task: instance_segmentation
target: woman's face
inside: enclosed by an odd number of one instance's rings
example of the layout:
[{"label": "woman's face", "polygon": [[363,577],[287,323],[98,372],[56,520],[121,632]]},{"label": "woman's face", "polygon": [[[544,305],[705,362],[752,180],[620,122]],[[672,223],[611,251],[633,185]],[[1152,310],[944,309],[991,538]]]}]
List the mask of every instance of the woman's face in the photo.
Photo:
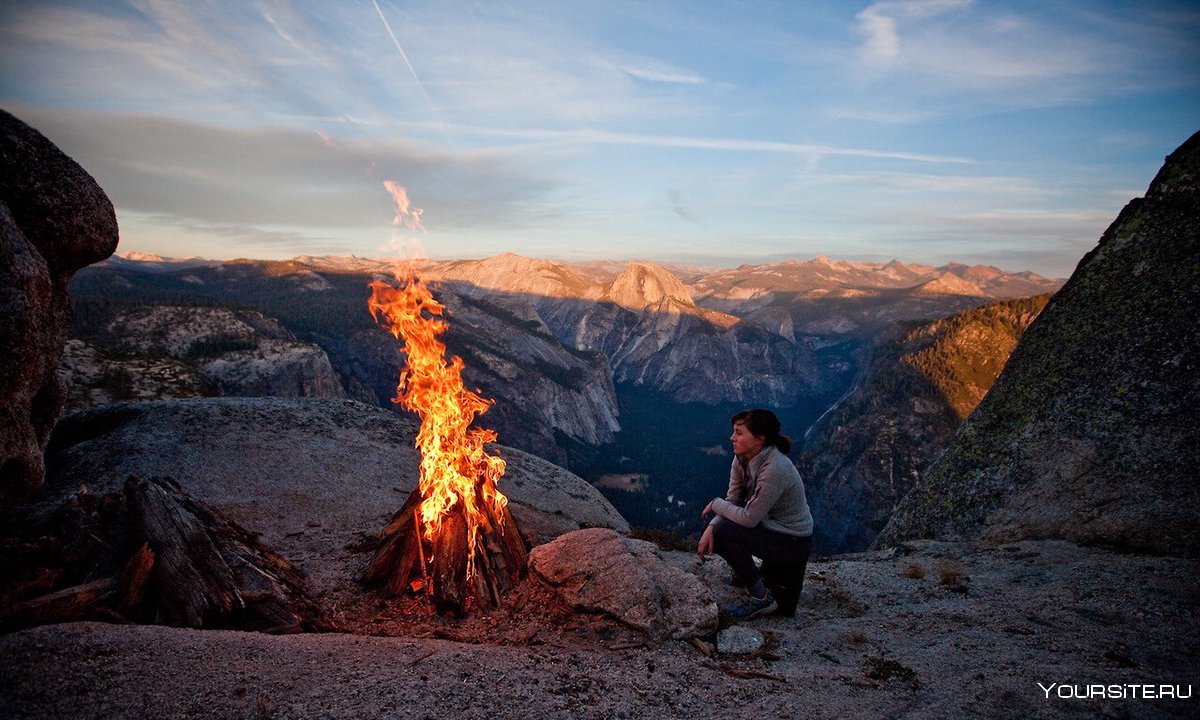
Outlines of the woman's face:
[{"label": "woman's face", "polygon": [[735,454],[740,455],[753,455],[762,449],[765,442],[765,437],[752,434],[746,427],[744,423],[734,423],[731,440]]}]

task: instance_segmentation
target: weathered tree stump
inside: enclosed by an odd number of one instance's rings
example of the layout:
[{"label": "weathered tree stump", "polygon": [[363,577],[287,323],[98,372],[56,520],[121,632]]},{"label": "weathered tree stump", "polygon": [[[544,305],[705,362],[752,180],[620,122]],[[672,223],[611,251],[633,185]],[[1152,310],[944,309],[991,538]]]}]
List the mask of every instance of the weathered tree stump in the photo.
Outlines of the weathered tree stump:
[{"label": "weathered tree stump", "polygon": [[425,538],[419,519],[419,510],[422,499],[418,489],[411,493],[405,503],[377,538],[375,555],[364,572],[362,580],[365,585],[380,588],[386,596],[398,596],[407,591],[428,593],[438,611],[462,614],[472,609],[497,607],[502,595],[516,584],[525,571],[527,551],[510,512],[505,506],[498,515],[489,503],[478,503],[486,516],[479,529],[479,538],[474,553],[473,576],[467,576],[471,560],[468,543],[467,523],[460,503],[452,507],[432,542]]},{"label": "weathered tree stump", "polygon": [[[145,622],[191,627],[219,627],[279,633],[331,629],[320,608],[306,593],[301,572],[261,543],[254,535],[188,495],[171,478],[141,480],[132,477],[125,483],[123,495],[87,496],[58,520],[69,520],[66,527],[29,528],[41,546],[27,566],[0,595],[0,629],[12,629],[45,623],[87,619]],[[61,549],[54,563],[47,563],[54,545]],[[9,541],[31,544],[18,538]]]},{"label": "weathered tree stump", "polygon": [[191,627],[200,627],[231,615],[235,609],[242,610],[244,606],[230,569],[205,525],[178,493],[178,488],[161,482],[141,482],[131,478],[125,485],[125,493],[138,529],[156,555],[150,577],[157,596],[155,606],[155,623]]}]

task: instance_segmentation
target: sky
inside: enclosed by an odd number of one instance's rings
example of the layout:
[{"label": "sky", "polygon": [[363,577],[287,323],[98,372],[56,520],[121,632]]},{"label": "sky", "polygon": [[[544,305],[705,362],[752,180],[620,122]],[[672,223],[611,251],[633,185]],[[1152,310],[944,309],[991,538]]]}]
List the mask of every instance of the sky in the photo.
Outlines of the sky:
[{"label": "sky", "polygon": [[[1129,200],[1142,194],[1166,155],[1200,128],[1200,6],[1193,2],[890,0],[879,2],[599,2],[193,1],[76,2],[5,0],[0,8],[0,106],[39,129],[88,170],[114,201],[121,230],[120,251],[174,256],[284,258],[302,255],[396,256],[414,239],[434,258],[484,257],[505,252],[566,260],[631,259],[724,266],[826,256],[846,260],[981,263],[1065,278]],[[424,228],[392,231],[396,211],[385,181],[403,187]]]}]

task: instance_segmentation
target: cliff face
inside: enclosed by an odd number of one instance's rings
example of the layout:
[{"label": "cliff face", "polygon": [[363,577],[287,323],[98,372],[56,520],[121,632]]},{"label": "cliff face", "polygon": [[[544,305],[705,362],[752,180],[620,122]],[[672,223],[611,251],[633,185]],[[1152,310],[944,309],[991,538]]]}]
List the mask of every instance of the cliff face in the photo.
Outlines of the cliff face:
[{"label": "cliff face", "polygon": [[[617,402],[610,368],[598,353],[573,351],[559,343],[527,303],[510,301],[503,297],[483,299],[446,294],[442,295],[449,313],[450,325],[445,337],[448,347],[466,361],[464,381],[488,389],[496,403],[483,418],[484,423],[503,430],[502,440],[523,448],[536,448],[535,453],[560,462],[566,460],[555,445],[554,434],[557,430],[579,441],[594,445],[610,442],[619,427]],[[541,419],[536,423],[527,422],[530,416]]]},{"label": "cliff face", "polygon": [[822,392],[822,370],[806,342],[798,342],[791,332],[790,318],[784,310],[759,318],[742,318],[696,304],[688,286],[668,268],[650,263],[568,265],[506,254],[482,260],[432,263],[422,271],[426,277],[438,278],[459,293],[481,298],[505,297],[513,304],[527,304],[561,343],[575,350],[604,354],[616,382],[643,386],[671,395],[676,401],[714,404],[721,402],[788,407],[796,404],[798,397]]},{"label": "cliff face", "polygon": [[0,511],[38,488],[45,477],[43,453],[50,432],[62,409],[66,392],[56,373],[66,338],[70,304],[67,287],[72,275],[81,268],[110,256],[119,240],[113,205],[91,176],[38,132],[6,112],[0,111],[0,343]]},{"label": "cliff face", "polygon": [[98,328],[90,328],[84,338],[70,340],[60,371],[69,388],[68,407],[73,410],[116,400],[147,400],[204,396],[256,396],[345,398],[347,394],[323,349],[315,345],[301,342],[274,320],[254,311],[200,306],[148,306],[121,311]]},{"label": "cliff face", "polygon": [[712,404],[727,402],[784,407],[794,405],[799,397],[822,392],[821,369],[808,346],[728,314],[696,306],[687,288],[667,269],[646,263],[631,263],[612,282],[596,302],[562,301],[544,297],[536,302],[540,316],[562,341],[576,348],[600,352],[608,358],[615,381],[647,386],[672,395],[676,401]]},{"label": "cliff face", "polygon": [[961,422],[977,405],[1000,372],[1020,337],[1045,305],[1049,296],[991,303],[929,324],[895,326],[875,343],[868,364],[854,390],[812,429],[798,463],[806,484],[810,505],[818,524],[813,547],[819,553],[855,552],[867,548],[887,522],[894,508],[946,446]]},{"label": "cliff face", "polygon": [[1200,132],[1169,157],[1143,197],[1130,202],[1021,340],[1000,378],[923,481],[904,500],[878,540],[881,545],[912,537],[963,537],[998,542],[1022,538],[1062,538],[1085,544],[1108,544],[1138,551],[1190,556],[1200,553],[1200,477],[1195,467],[1200,411],[1200,260]]}]

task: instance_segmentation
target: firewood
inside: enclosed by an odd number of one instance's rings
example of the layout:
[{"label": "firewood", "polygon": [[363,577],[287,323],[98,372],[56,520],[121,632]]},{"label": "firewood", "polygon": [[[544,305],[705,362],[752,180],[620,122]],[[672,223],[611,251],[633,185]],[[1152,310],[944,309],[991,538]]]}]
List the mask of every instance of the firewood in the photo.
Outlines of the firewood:
[{"label": "firewood", "polygon": [[440,611],[462,614],[472,607],[488,608],[498,606],[502,595],[515,586],[527,563],[527,552],[511,514],[505,507],[498,514],[490,504],[480,503],[485,517],[479,528],[480,536],[474,552],[474,577],[466,577],[469,565],[467,527],[460,505],[453,506],[444,518],[433,542],[426,540],[417,516],[422,499],[418,488],[410,494],[405,503],[380,534],[378,549],[362,575],[362,581],[366,586],[379,587],[386,596],[397,596],[409,590],[416,580]]},{"label": "firewood", "polygon": [[83,619],[90,616],[98,600],[117,589],[118,582],[116,577],[108,577],[59,590],[17,604],[8,610],[0,620],[0,628],[9,629],[53,622],[66,622]]},{"label": "firewood", "polygon": [[4,569],[14,571],[0,598],[0,627],[12,630],[39,624],[94,618],[114,622],[151,622],[198,627],[222,627],[273,632],[333,629],[316,603],[307,595],[301,572],[251,533],[190,496],[169,478],[130,479],[121,494],[80,495],[59,515],[25,526],[23,533],[4,539],[3,549],[19,548],[22,554],[9,554]]},{"label": "firewood", "polygon": [[119,599],[116,604],[116,609],[122,613],[126,613],[142,602],[147,584],[155,563],[155,554],[146,541],[128,561],[118,583]]},{"label": "firewood", "polygon": [[[277,633],[333,629],[315,602],[306,594],[302,575],[291,563],[262,544],[255,534],[229,521],[204,504],[191,498],[169,479],[152,479],[142,482],[131,477],[125,488],[135,523],[153,556],[146,597],[153,598],[148,611],[156,622],[194,627],[223,626]],[[136,553],[130,564],[138,562]]]},{"label": "firewood", "polygon": [[369,586],[384,585],[385,595],[397,596],[405,592],[415,561],[423,553],[419,545],[421,538],[412,520],[414,512],[418,510],[421,498],[418,492],[414,491],[380,534],[378,550],[362,575],[362,582]]}]

